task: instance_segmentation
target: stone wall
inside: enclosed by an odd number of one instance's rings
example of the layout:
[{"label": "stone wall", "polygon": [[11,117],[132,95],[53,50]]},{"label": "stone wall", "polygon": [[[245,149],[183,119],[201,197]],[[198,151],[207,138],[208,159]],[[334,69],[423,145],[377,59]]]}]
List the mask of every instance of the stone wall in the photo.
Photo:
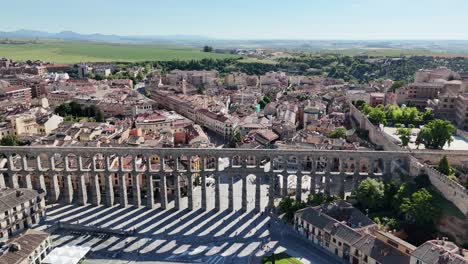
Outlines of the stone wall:
[{"label": "stone wall", "polygon": [[468,215],[468,190],[460,184],[454,181],[449,179],[446,175],[441,173],[427,164],[422,164],[415,158],[410,161],[410,171],[412,174],[412,176],[416,176],[421,173],[427,174],[432,184],[446,199],[450,201],[462,212],[466,215]]},{"label": "stone wall", "polygon": [[455,151],[445,150],[412,150],[411,153],[412,155],[422,161],[422,162],[434,165],[438,164],[441,158],[445,155],[448,159],[450,164],[454,166],[462,166],[463,161],[468,161],[468,151],[459,150]]},{"label": "stone wall", "polygon": [[367,130],[369,133],[369,140],[374,144],[382,146],[384,150],[393,151],[399,151],[403,150],[395,143],[393,138],[379,130],[379,128],[372,124],[367,117],[356,108],[353,104],[349,102],[350,114],[355,120],[359,124],[359,128]]}]

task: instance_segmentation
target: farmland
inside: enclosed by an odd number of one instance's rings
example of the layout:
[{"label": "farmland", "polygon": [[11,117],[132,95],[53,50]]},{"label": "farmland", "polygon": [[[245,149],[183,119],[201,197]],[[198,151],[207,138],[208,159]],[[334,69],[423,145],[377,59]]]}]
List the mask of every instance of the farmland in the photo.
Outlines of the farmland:
[{"label": "farmland", "polygon": [[88,42],[54,41],[41,41],[37,43],[15,44],[0,44],[0,57],[6,57],[12,59],[21,61],[30,60],[38,60],[49,61],[55,63],[103,62],[108,62],[110,61],[117,62],[158,61],[179,60],[197,60],[205,58],[225,58],[236,57],[233,55],[226,54],[206,53],[193,47],[150,45],[122,44],[109,44]]}]

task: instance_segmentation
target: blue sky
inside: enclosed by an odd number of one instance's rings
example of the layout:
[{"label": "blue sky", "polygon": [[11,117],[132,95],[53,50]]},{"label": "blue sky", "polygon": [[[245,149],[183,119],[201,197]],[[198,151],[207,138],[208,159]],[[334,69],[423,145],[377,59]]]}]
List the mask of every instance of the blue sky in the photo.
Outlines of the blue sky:
[{"label": "blue sky", "polygon": [[56,0],[0,0],[1,14],[0,31],[10,31],[20,29],[30,29],[54,32],[70,30],[82,33],[97,33],[127,35],[198,35],[217,38],[232,39],[415,39],[468,39],[468,0],[289,0],[112,0],[76,0],[72,1]]}]

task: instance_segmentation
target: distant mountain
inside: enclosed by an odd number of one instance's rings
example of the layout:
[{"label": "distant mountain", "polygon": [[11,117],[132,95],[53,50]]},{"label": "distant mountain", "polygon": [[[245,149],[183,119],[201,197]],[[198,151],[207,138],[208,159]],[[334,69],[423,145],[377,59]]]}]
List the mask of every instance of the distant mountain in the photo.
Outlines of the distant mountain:
[{"label": "distant mountain", "polygon": [[170,43],[182,41],[195,42],[205,40],[209,40],[209,38],[193,35],[184,35],[162,36],[128,36],[110,35],[95,33],[97,34],[83,34],[71,31],[64,31],[57,33],[52,33],[41,31],[21,29],[22,30],[12,31],[10,32],[0,31],[0,38],[44,38],[62,40],[88,41],[101,42],[107,42],[124,43],[128,42],[143,43],[165,42]]}]

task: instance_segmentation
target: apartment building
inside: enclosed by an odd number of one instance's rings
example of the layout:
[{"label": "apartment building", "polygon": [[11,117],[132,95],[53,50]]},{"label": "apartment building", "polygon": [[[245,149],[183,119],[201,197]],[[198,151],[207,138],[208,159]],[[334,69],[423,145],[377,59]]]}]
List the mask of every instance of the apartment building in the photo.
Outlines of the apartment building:
[{"label": "apartment building", "polygon": [[421,245],[412,252],[411,257],[410,264],[433,264],[437,263],[452,264],[468,264],[468,251],[464,249],[459,247],[453,243],[448,241],[442,240],[430,240]]},{"label": "apartment building", "polygon": [[211,130],[218,134],[223,136],[226,138],[230,138],[234,133],[237,126],[238,121],[235,117],[225,115],[221,113],[217,113],[211,112],[207,109],[198,109],[196,120],[199,125],[206,127]]},{"label": "apartment building", "polygon": [[376,224],[360,211],[344,201],[338,201],[319,206],[309,207],[299,210],[295,213],[294,224],[296,230],[316,245],[326,250],[347,262],[355,264],[372,264],[395,263],[403,264],[410,263],[410,254],[416,247],[392,235],[379,232]]},{"label": "apartment building", "polygon": [[16,115],[9,116],[7,119],[10,120],[11,126],[14,134],[19,135],[27,134],[30,135],[37,134],[44,135],[48,135],[62,123],[64,119],[60,116],[53,114],[39,112],[42,110],[39,110],[36,112],[33,111]]},{"label": "apartment building", "polygon": [[0,98],[2,97],[6,98],[10,100],[14,100],[23,103],[28,104],[32,103],[31,102],[32,97],[31,88],[22,86],[9,86],[0,89]]},{"label": "apartment building", "polygon": [[466,94],[459,94],[455,102],[455,122],[458,128],[468,131],[468,93],[464,93]]},{"label": "apartment building", "polygon": [[407,86],[403,91],[399,92],[398,97],[399,95],[398,102],[403,103],[410,106],[414,106],[419,108],[423,108],[427,106],[428,99],[433,99],[438,98],[439,92],[441,92],[444,86],[444,82],[432,82],[430,83],[414,83]]},{"label": "apartment building", "polygon": [[51,250],[51,242],[49,234],[38,230],[29,229],[24,233],[8,242],[8,243],[1,247],[0,252],[0,263],[15,264],[40,264]]},{"label": "apartment building", "polygon": [[45,192],[25,188],[15,189],[6,188],[0,190],[0,198],[2,202],[0,205],[0,241],[5,241],[15,234],[19,233],[37,223],[45,216]]},{"label": "apartment building", "polygon": [[144,134],[151,134],[159,136],[163,131],[180,132],[179,129],[181,127],[183,128],[188,126],[193,125],[193,122],[174,112],[160,111],[154,111],[156,112],[138,115],[135,121],[135,126],[137,129],[141,129]]}]

